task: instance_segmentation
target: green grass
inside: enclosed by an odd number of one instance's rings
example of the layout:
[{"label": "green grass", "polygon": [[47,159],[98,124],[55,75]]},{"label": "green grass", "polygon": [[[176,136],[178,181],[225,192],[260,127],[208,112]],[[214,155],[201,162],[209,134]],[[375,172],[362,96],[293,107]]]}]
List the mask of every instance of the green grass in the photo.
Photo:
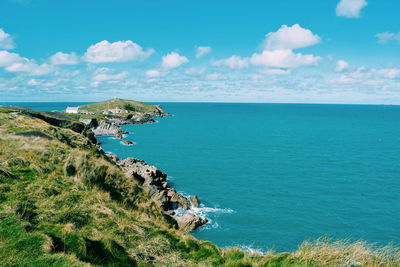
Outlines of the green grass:
[{"label": "green grass", "polygon": [[[67,128],[57,127],[24,114],[0,109],[0,266],[233,266],[347,266],[359,262],[366,266],[399,266],[400,253],[398,248],[377,248],[364,242],[353,243],[342,241],[320,240],[304,243],[294,253],[269,253],[265,255],[252,254],[236,248],[222,249],[209,242],[196,240],[189,235],[183,235],[169,223],[160,209],[144,192],[139,181],[127,176],[104,155],[94,147],[86,137]],[[45,138],[33,135],[21,135],[15,133],[20,131],[41,132],[52,138]]]},{"label": "green grass", "polygon": [[116,98],[109,100],[81,106],[79,110],[96,113],[100,113],[106,110],[111,109],[119,108],[121,109],[128,110],[129,113],[144,113],[151,112],[155,111],[155,106],[132,100],[127,100]]}]

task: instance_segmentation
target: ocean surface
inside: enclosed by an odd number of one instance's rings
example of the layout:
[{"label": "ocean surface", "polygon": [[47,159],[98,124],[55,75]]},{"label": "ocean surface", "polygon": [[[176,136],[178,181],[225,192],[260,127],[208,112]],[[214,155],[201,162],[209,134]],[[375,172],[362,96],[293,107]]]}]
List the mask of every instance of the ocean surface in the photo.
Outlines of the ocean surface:
[{"label": "ocean surface", "polygon": [[[278,251],[295,250],[302,241],[325,236],[337,239],[364,240],[384,245],[390,243],[400,246],[400,106],[358,105],[274,104],[165,103],[161,103],[164,109],[175,115],[159,119],[153,124],[122,126],[130,133],[124,138],[135,142],[134,146],[120,146],[120,141],[110,137],[99,137],[105,151],[112,152],[123,158],[130,156],[142,159],[167,173],[170,181],[178,191],[186,195],[198,195],[203,205],[196,212],[210,218],[210,223],[193,232],[195,237],[211,241],[221,246],[240,246],[265,251],[272,248]],[[19,103],[40,110],[60,110],[77,103]]]}]

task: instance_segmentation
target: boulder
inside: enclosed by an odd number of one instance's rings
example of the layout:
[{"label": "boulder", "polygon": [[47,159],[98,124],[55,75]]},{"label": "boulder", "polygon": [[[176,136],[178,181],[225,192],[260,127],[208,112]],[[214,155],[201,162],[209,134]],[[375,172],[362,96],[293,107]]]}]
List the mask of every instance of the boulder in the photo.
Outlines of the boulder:
[{"label": "boulder", "polygon": [[196,215],[191,213],[188,213],[181,216],[173,216],[176,221],[177,221],[179,229],[183,231],[188,232],[192,231],[203,225],[207,223],[208,221],[207,219]]},{"label": "boulder", "polygon": [[120,142],[124,145],[133,145],[133,142],[128,140],[124,140]]},{"label": "boulder", "polygon": [[182,209],[186,210],[190,209],[190,203],[188,199],[184,197],[180,194],[174,189],[173,188],[169,188],[167,196],[168,195],[169,197],[171,202],[176,206]]},{"label": "boulder", "polygon": [[123,134],[119,131],[115,134],[115,138],[120,139],[124,138],[123,137]]},{"label": "boulder", "polygon": [[200,202],[197,196],[193,195],[195,196],[190,196],[190,200],[192,207],[197,208],[200,206]]}]

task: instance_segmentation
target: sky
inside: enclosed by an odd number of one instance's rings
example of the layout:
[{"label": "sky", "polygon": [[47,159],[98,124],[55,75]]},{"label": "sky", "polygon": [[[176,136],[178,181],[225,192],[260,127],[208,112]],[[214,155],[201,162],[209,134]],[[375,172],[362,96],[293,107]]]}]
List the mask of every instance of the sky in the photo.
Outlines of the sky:
[{"label": "sky", "polygon": [[279,1],[257,0],[250,1],[236,0],[201,1],[177,0],[148,0],[144,1],[126,0],[0,0],[0,102],[97,101],[117,97],[152,102],[236,102],[400,104],[400,0],[283,0]]}]

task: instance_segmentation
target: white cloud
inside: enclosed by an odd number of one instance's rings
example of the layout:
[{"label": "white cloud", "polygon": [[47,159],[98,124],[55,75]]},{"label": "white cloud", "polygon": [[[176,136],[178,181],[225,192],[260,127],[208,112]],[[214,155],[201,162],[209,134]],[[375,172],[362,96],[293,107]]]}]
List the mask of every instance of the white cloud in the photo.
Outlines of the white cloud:
[{"label": "white cloud", "polygon": [[335,71],[337,72],[341,72],[347,69],[349,65],[348,62],[347,62],[343,60],[338,60],[336,64],[336,66]]},{"label": "white cloud", "polygon": [[232,69],[240,69],[248,67],[249,63],[249,59],[247,58],[242,58],[239,56],[234,55],[226,59],[223,59],[215,61],[211,61],[211,64],[215,66],[226,66]]},{"label": "white cloud", "polygon": [[304,55],[300,53],[294,53],[293,49],[303,48],[317,44],[321,42],[321,38],[310,30],[303,28],[298,24],[294,24],[293,26],[282,25],[278,31],[268,33],[263,43],[264,47],[264,51],[261,53],[254,53],[250,59],[250,63],[257,66],[269,67],[270,69],[264,70],[270,74],[288,74],[288,70],[281,70],[284,69],[296,68],[302,66],[308,66],[317,65],[322,58],[314,55]]},{"label": "white cloud", "polygon": [[44,75],[54,71],[54,67],[52,65],[46,64],[39,64],[41,65],[36,64],[33,60],[26,60],[26,61],[15,63],[10,65],[5,68],[7,72],[25,72],[31,75],[36,76]]},{"label": "white cloud", "polygon": [[151,70],[147,70],[146,72],[146,76],[149,77],[160,77],[164,76],[168,74],[168,72],[163,72],[158,70],[152,69]]},{"label": "white cloud", "polygon": [[0,28],[0,49],[11,49],[15,48],[15,47],[12,36],[4,31],[4,30]]},{"label": "white cloud", "polygon": [[378,43],[385,44],[389,42],[390,41],[396,41],[400,43],[400,32],[396,33],[386,32],[382,32],[384,33],[379,33],[374,36],[378,38]]},{"label": "white cloud", "polygon": [[260,71],[260,73],[266,74],[269,75],[285,75],[290,74],[290,70],[286,69],[268,68],[270,69],[265,69]]},{"label": "white cloud", "polygon": [[127,77],[128,76],[128,72],[116,72],[112,69],[106,68],[99,68],[101,69],[97,69],[94,74],[92,79],[97,82],[110,81],[118,81],[123,79]]},{"label": "white cloud", "polygon": [[27,81],[26,84],[32,86],[48,87],[52,87],[62,82],[68,81],[69,80],[61,79],[57,79],[50,81],[46,82],[45,80],[31,79]]},{"label": "white cloud", "polygon": [[32,86],[36,86],[41,84],[43,82],[40,80],[35,79],[31,79],[27,81],[27,84]]},{"label": "white cloud", "polygon": [[11,53],[7,51],[0,51],[0,67],[6,67],[12,64],[23,61],[24,59],[19,54],[15,53]]},{"label": "white cloud", "polygon": [[329,79],[328,82],[334,84],[346,84],[359,85],[378,86],[386,84],[390,80],[394,81],[400,77],[400,68],[374,69],[368,69],[364,67],[358,67],[355,71],[342,74],[337,78]]},{"label": "white cloud", "polygon": [[400,69],[396,68],[391,68],[389,69],[382,69],[374,70],[372,71],[381,76],[385,78],[392,79],[399,78],[400,76]]},{"label": "white cloud", "polygon": [[187,74],[192,75],[200,75],[205,72],[206,68],[198,68],[192,67],[185,70],[186,75]]},{"label": "white cloud", "polygon": [[162,64],[161,62],[162,67],[169,69],[176,68],[188,62],[189,62],[188,58],[184,56],[182,56],[175,52],[172,52],[172,53],[165,55],[162,59]]},{"label": "white cloud", "polygon": [[254,53],[250,59],[250,61],[253,65],[269,67],[276,68],[294,68],[302,66],[306,66],[317,65],[322,58],[317,56],[311,55],[304,55],[300,53],[293,53],[293,51],[289,49],[283,49],[281,50],[275,50],[271,51],[265,50],[260,54]]},{"label": "white cloud", "polygon": [[4,67],[6,71],[11,72],[25,72],[31,75],[42,75],[47,74],[55,70],[51,65],[47,64],[42,64],[38,65],[35,61],[22,57],[16,53],[11,53],[7,51],[0,51],[0,67]]},{"label": "white cloud", "polygon": [[321,39],[318,35],[313,34],[310,30],[302,28],[299,24],[295,24],[290,27],[286,25],[282,25],[278,31],[268,33],[264,41],[264,49],[268,50],[293,49],[301,48],[311,46],[320,43]]},{"label": "white cloud", "polygon": [[79,63],[79,59],[78,56],[74,53],[69,53],[57,52],[57,53],[51,56],[50,59],[51,64],[56,65],[74,65]]},{"label": "white cloud", "polygon": [[209,73],[206,77],[206,80],[212,81],[214,80],[218,80],[222,78],[222,75],[218,73],[211,73],[210,75]]},{"label": "white cloud", "polygon": [[150,56],[154,51],[154,49],[149,49],[144,51],[142,47],[135,43],[129,40],[127,41],[119,41],[111,43],[105,40],[89,47],[86,52],[84,56],[84,60],[91,63],[123,62],[128,61],[139,60],[144,59]]},{"label": "white cloud", "polygon": [[200,46],[196,48],[196,56],[194,57],[199,58],[211,52],[212,48],[208,46]]},{"label": "white cloud", "polygon": [[336,7],[336,15],[338,16],[342,16],[350,18],[356,18],[360,17],[360,13],[362,8],[366,7],[368,4],[366,0],[340,0],[340,1]]}]

